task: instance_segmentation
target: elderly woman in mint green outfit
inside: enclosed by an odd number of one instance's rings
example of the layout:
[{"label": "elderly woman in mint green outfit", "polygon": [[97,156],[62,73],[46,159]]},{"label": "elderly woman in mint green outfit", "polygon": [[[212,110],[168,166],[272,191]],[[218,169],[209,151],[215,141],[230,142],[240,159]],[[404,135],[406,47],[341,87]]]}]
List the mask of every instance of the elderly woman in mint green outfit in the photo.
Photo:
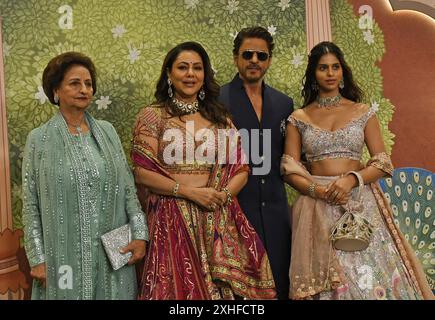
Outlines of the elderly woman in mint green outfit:
[{"label": "elderly woman in mint green outfit", "polygon": [[[95,119],[86,111],[96,90],[96,74],[94,65],[88,57],[76,52],[67,52],[52,59],[43,72],[43,88],[50,101],[59,106],[59,112],[46,123],[29,134],[25,148],[23,163],[23,215],[26,253],[31,267],[31,274],[34,279],[32,294],[32,299],[135,299],[137,295],[137,284],[134,264],[145,256],[145,241],[149,239],[144,216],[137,198],[133,177],[127,163],[118,135],[110,123]],[[114,272],[106,255],[101,240],[101,235],[128,223],[132,230],[132,240],[122,251],[133,253],[127,265]]]}]

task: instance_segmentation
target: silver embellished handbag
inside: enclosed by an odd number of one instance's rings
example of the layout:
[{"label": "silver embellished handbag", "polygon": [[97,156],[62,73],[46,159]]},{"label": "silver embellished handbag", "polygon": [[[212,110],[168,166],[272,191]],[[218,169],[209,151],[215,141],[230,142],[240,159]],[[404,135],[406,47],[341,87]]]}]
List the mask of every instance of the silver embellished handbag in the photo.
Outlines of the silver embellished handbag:
[{"label": "silver embellished handbag", "polygon": [[132,253],[128,252],[124,254],[120,253],[120,249],[128,245],[131,241],[131,232],[129,223],[122,226],[104,234],[101,237],[102,242],[108,258],[114,270],[118,270],[128,262],[132,255]]},{"label": "silver embellished handbag", "polygon": [[330,239],[335,249],[345,251],[358,251],[366,249],[369,245],[373,231],[373,227],[368,220],[363,217],[362,215],[364,208],[361,197],[362,189],[364,185],[361,177],[358,173],[352,172],[358,178],[359,184],[357,192],[356,200],[350,199],[344,207],[345,211],[341,218],[336,223],[331,232]]}]

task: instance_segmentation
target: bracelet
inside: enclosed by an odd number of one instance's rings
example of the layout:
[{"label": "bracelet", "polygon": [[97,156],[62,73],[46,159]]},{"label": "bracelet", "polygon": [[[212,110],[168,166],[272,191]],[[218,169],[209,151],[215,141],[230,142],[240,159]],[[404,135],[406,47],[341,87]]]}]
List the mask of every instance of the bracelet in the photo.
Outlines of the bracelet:
[{"label": "bracelet", "polygon": [[348,174],[353,174],[357,179],[358,183],[358,187],[362,187],[364,186],[364,182],[362,177],[361,174],[355,171],[350,171],[346,173],[345,176],[350,175]]},{"label": "bracelet", "polygon": [[315,189],[317,185],[317,184],[313,182],[314,183],[311,183],[308,187],[308,193],[310,197],[315,198],[316,198]]},{"label": "bracelet", "polygon": [[175,197],[179,196],[178,195],[178,191],[180,184],[177,182],[176,182],[172,190],[172,195]]},{"label": "bracelet", "polygon": [[228,189],[229,188],[225,187],[221,189],[223,190],[222,191],[226,194],[227,198],[226,204],[231,204],[233,200],[232,199],[233,197],[231,193]]},{"label": "bracelet", "polygon": [[357,191],[356,200],[359,201],[361,200],[361,194],[364,186],[364,182],[362,177],[360,173],[355,171],[350,171],[345,174],[347,175],[352,174],[357,178],[358,182],[358,187]]}]

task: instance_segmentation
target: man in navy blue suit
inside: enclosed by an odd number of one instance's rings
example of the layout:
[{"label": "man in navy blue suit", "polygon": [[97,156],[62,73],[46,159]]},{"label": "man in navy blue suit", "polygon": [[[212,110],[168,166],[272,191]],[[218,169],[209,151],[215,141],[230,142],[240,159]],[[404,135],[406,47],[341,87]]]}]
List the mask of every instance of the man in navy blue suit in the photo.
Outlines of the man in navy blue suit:
[{"label": "man in navy blue suit", "polygon": [[261,27],[243,28],[234,40],[233,56],[238,72],[232,81],[221,88],[220,100],[229,110],[232,115],[234,124],[241,133],[244,150],[249,158],[249,164],[251,171],[247,184],[237,197],[244,212],[263,242],[269,257],[279,299],[288,299],[289,283],[289,272],[291,241],[289,210],[284,183],[280,175],[280,159],[283,153],[285,137],[285,128],[286,120],[293,110],[293,100],[286,95],[265,84],[263,79],[271,63],[273,46],[273,38],[267,30]]}]

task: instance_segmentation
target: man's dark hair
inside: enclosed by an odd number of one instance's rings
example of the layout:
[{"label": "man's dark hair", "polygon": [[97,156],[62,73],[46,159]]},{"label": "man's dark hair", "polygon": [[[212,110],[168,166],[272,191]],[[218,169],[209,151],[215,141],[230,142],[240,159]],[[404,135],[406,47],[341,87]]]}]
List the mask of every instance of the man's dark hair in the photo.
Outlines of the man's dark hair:
[{"label": "man's dark hair", "polygon": [[267,31],[269,30],[259,26],[254,27],[250,27],[241,29],[234,40],[233,55],[236,56],[239,54],[239,50],[244,40],[248,38],[257,38],[265,40],[267,44],[269,52],[269,56],[272,56],[272,52],[274,47],[273,39],[272,35]]}]

